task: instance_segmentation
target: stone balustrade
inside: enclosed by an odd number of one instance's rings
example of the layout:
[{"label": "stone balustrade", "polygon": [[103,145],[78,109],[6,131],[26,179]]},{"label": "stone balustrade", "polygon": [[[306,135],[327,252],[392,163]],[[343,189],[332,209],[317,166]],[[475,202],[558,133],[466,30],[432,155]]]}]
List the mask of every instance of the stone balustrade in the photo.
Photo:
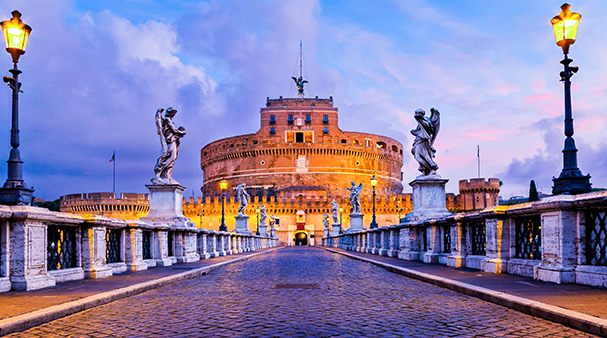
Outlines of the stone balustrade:
[{"label": "stone balustrade", "polygon": [[452,214],[444,217],[400,224],[333,236],[327,231],[322,245],[354,251],[363,252],[409,260],[417,260],[429,263],[436,263],[454,267],[468,267],[491,273],[506,273],[531,277],[538,280],[556,283],[574,283],[607,287],[607,191],[577,195],[564,195],[548,197],[539,201],[510,206],[498,206],[475,212]]},{"label": "stone balustrade", "polygon": [[165,224],[151,223],[139,220],[120,220],[97,215],[77,215],[68,213],[54,212],[41,208],[26,206],[0,206],[0,292],[15,290],[33,290],[52,286],[60,282],[89,278],[102,278],[128,271],[138,271],[157,266],[168,266],[173,264],[193,262],[198,260],[252,251],[277,246],[278,238],[265,237],[209,230]]}]

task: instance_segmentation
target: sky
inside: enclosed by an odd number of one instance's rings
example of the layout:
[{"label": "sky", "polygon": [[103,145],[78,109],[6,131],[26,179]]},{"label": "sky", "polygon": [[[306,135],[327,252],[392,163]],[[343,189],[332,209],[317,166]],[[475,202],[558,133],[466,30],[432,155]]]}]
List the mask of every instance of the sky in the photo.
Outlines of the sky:
[{"label": "sky", "polygon": [[[441,128],[435,144],[440,176],[450,179],[446,192],[457,192],[459,180],[477,177],[477,145],[481,155],[481,177],[497,177],[503,181],[501,196],[527,195],[530,180],[535,180],[539,190],[550,194],[553,176],[558,176],[562,168],[563,130],[563,87],[560,78],[562,51],[556,44],[549,19],[560,13],[561,0],[471,1],[386,1],[340,0],[328,1],[254,0],[192,1],[115,0],[97,1],[61,0],[1,0],[0,19],[8,20],[13,9],[21,10],[22,20],[33,28],[26,51],[18,63],[23,92],[20,97],[21,154],[26,185],[35,187],[35,197],[52,200],[69,193],[112,192],[112,153],[116,152],[116,192],[146,192],[161,148],[153,118],[157,108],[173,106],[179,111],[173,121],[187,130],[172,176],[187,188],[183,197],[201,197],[200,148],[217,139],[256,132],[259,128],[259,112],[268,97],[296,97],[297,89],[290,77],[298,74],[299,42],[303,42],[303,69],[308,97],[332,98],[340,113],[339,125],[342,130],[373,133],[395,138],[408,148],[413,143],[414,110],[436,108],[441,112]],[[571,10],[582,14],[577,40],[568,54],[581,69],[572,79],[573,116],[579,168],[590,176],[594,188],[607,188],[607,57],[606,0],[571,1]],[[9,155],[11,97],[10,88],[0,92],[0,157]],[[419,173],[414,158],[405,151],[403,168],[405,189]],[[7,76],[12,64],[8,52],[0,60]],[[0,180],[6,179],[6,165],[0,164]]]}]

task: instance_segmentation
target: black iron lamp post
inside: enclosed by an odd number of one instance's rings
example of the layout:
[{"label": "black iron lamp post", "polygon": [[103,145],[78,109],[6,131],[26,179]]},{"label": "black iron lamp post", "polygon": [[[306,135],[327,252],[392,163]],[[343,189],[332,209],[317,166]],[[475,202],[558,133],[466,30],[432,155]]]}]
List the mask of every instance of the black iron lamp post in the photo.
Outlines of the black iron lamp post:
[{"label": "black iron lamp post", "polygon": [[198,213],[199,219],[199,225],[201,229],[203,228],[202,219],[202,218],[204,215],[205,210],[203,209],[202,208],[201,212]]},{"label": "black iron lamp post", "polygon": [[378,228],[378,224],[376,220],[376,211],[375,207],[376,201],[376,193],[375,188],[377,184],[377,180],[375,176],[374,174],[370,181],[373,189],[373,213],[372,222],[370,223],[370,227],[371,229]]},{"label": "black iron lamp post", "polygon": [[563,152],[563,168],[558,178],[553,178],[553,195],[566,194],[577,194],[591,192],[590,175],[583,175],[577,164],[577,151],[573,137],[574,132],[573,123],[571,101],[571,78],[580,68],[570,65],[572,59],[568,58],[569,46],[574,44],[576,37],[578,24],[581,17],[579,13],[570,12],[570,4],[564,4],[561,6],[562,12],[551,20],[555,35],[556,42],[558,46],[562,47],[564,58],[560,63],[564,65],[564,71],[560,72],[561,80],[564,84],[565,108],[565,140]]},{"label": "black iron lamp post", "polygon": [[256,235],[259,236],[260,234],[259,227],[259,223],[260,209],[258,208],[256,209],[257,221],[257,226]]},{"label": "black iron lamp post", "polygon": [[225,198],[225,190],[227,189],[228,183],[226,180],[222,180],[219,184],[222,192],[222,214],[221,223],[219,229],[219,231],[228,231],[225,222],[225,208],[224,204]]},{"label": "black iron lamp post", "polygon": [[343,234],[343,227],[342,218],[342,214],[344,210],[344,209],[340,207],[339,209],[340,215],[340,229],[339,234]]},{"label": "black iron lamp post", "polygon": [[28,37],[32,28],[21,21],[21,13],[15,10],[11,14],[14,16],[9,20],[0,22],[7,48],[5,49],[12,57],[14,65],[13,69],[9,70],[13,77],[4,76],[3,80],[12,90],[12,111],[11,144],[12,148],[10,152],[8,163],[8,177],[2,188],[0,188],[0,204],[11,205],[33,204],[33,189],[28,188],[22,177],[22,163],[19,148],[20,143],[19,138],[19,114],[18,97],[21,90],[21,84],[18,80],[18,75],[22,73],[17,67],[19,57],[25,53],[25,49]]}]

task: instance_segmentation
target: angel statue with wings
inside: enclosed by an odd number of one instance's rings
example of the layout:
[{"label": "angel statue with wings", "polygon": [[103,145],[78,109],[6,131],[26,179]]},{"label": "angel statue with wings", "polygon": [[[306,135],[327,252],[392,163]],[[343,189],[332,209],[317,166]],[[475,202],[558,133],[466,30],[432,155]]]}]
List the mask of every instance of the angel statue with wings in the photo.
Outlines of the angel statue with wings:
[{"label": "angel statue with wings", "polygon": [[155,117],[158,136],[159,134],[161,145],[161,155],[158,159],[154,168],[155,177],[151,180],[153,184],[157,185],[174,184],[180,184],[172,178],[172,172],[175,160],[177,159],[180,145],[180,138],[186,135],[185,127],[176,128],[172,120],[178,111],[172,107],[168,107],[166,111],[164,118],[162,116],[163,108],[159,108],[156,113]]},{"label": "angel statue with wings", "polygon": [[438,169],[438,165],[433,160],[436,151],[433,146],[435,140],[440,128],[440,112],[434,108],[431,108],[431,114],[430,118],[425,116],[425,111],[421,109],[416,109],[414,117],[418,123],[417,129],[411,130],[411,132],[415,137],[411,152],[416,160],[419,164],[418,170],[424,175],[434,175]]},{"label": "angel statue with wings", "polygon": [[346,189],[350,190],[350,203],[353,209],[351,214],[360,214],[361,212],[361,207],[359,199],[359,195],[362,191],[363,185],[361,182],[359,186],[356,186],[355,182],[351,182],[352,187]]},{"label": "angel statue with wings", "polygon": [[297,88],[298,86],[298,94],[303,95],[304,93],[304,84],[309,82],[307,80],[303,80],[303,78],[301,75],[299,78],[293,77],[291,78],[295,81]]}]

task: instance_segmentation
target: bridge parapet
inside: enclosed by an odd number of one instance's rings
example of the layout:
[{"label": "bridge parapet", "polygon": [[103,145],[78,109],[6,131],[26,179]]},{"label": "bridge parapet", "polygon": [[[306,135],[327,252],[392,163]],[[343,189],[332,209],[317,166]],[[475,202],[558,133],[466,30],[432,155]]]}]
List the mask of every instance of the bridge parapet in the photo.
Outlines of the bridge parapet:
[{"label": "bridge parapet", "polygon": [[607,247],[607,206],[607,190],[578,195],[564,195],[547,197],[539,201],[510,206],[499,206],[473,212],[459,213],[440,218],[399,224],[340,235],[325,235],[322,240],[324,246],[399,258],[405,260],[416,260],[456,267],[468,267],[491,273],[506,273],[530,277],[543,281],[557,283],[575,283],[603,287],[607,287],[607,255],[603,248]]},{"label": "bridge parapet", "polygon": [[33,290],[53,286],[60,282],[89,278],[102,278],[127,271],[138,271],[157,266],[165,266],[202,259],[256,250],[277,246],[278,240],[274,238],[205,230],[189,227],[182,227],[169,223],[154,223],[137,220],[121,220],[98,215],[78,215],[70,213],[55,212],[42,208],[26,206],[0,206],[0,292],[15,290]]}]

